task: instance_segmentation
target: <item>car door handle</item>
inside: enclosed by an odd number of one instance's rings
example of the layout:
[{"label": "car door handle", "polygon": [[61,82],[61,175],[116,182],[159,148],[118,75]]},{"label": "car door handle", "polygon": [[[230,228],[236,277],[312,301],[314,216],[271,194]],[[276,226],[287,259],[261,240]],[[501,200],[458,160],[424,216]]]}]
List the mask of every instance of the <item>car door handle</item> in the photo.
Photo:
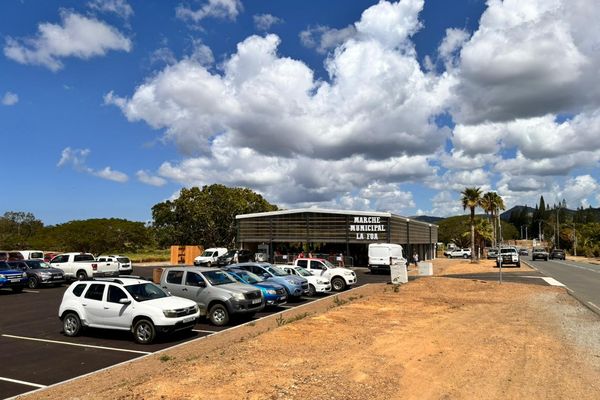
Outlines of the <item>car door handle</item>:
[{"label": "car door handle", "polygon": [[188,291],[188,289],[187,288],[183,288],[182,291]]},{"label": "car door handle", "polygon": [[84,307],[88,305],[86,303],[82,303],[82,307],[83,305]]},{"label": "car door handle", "polygon": [[106,310],[110,308],[108,307],[102,307]]}]

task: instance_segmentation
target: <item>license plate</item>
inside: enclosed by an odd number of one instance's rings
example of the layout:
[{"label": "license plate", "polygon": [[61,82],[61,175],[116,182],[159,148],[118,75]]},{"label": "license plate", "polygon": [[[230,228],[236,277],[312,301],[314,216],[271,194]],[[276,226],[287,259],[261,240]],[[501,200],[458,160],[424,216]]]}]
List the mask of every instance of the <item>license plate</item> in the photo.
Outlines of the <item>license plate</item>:
[{"label": "license plate", "polygon": [[20,282],[20,278],[16,278],[14,279],[10,279],[11,282]]},{"label": "license plate", "polygon": [[257,304],[261,303],[262,300],[260,299],[253,299],[252,302],[252,304]]},{"label": "license plate", "polygon": [[184,323],[187,323],[195,320],[197,318],[193,316],[192,317],[188,317],[184,319],[183,320]]}]

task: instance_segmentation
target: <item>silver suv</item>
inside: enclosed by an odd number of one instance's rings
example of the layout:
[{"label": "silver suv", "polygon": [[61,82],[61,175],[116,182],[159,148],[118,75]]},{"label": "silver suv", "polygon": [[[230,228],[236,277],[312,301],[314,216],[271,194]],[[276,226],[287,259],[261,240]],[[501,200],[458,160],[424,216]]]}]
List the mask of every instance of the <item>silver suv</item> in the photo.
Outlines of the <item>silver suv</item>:
[{"label": "silver suv", "polygon": [[173,267],[164,270],[161,276],[160,284],[163,289],[167,290],[174,295],[186,298],[195,301],[199,306],[201,315],[206,315],[212,324],[219,326],[227,325],[232,314],[251,316],[265,307],[265,300],[260,289],[245,284],[239,283],[228,273],[218,268],[200,267]]}]

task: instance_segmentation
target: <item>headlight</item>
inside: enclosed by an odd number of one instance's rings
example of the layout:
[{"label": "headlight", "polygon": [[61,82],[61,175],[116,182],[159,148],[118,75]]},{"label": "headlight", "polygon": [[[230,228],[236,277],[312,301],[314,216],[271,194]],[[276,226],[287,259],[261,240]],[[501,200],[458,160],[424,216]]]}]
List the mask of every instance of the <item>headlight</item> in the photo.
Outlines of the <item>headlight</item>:
[{"label": "headlight", "polygon": [[177,317],[177,312],[174,310],[163,310],[163,313],[165,317],[169,318],[173,318]]},{"label": "headlight", "polygon": [[288,283],[296,285],[299,284],[293,279],[285,279]]},{"label": "headlight", "polygon": [[199,311],[199,308],[197,304],[193,306],[193,313],[195,313]]},{"label": "headlight", "polygon": [[344,275],[348,276],[352,276],[354,275],[352,271],[347,271],[349,272],[345,272]]},{"label": "headlight", "polygon": [[5,279],[5,276],[2,274],[0,274],[0,279]]},{"label": "headlight", "polygon": [[234,293],[233,292],[232,297],[238,300],[244,300],[245,298],[244,294],[240,293]]},{"label": "headlight", "polygon": [[268,289],[267,291],[266,289],[266,293],[270,295],[275,295],[276,293],[276,291],[272,289]]},{"label": "headlight", "polygon": [[27,275],[24,271],[21,276],[23,277],[21,278],[27,278]]}]

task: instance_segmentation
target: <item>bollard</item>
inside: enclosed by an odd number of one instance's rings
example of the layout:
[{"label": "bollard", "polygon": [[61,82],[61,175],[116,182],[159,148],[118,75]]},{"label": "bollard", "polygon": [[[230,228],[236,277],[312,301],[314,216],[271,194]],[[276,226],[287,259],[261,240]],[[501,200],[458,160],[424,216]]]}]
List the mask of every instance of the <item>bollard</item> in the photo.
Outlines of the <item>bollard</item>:
[{"label": "bollard", "polygon": [[418,265],[418,275],[421,276],[432,276],[433,274],[433,268],[432,263],[426,262],[419,262]]}]

